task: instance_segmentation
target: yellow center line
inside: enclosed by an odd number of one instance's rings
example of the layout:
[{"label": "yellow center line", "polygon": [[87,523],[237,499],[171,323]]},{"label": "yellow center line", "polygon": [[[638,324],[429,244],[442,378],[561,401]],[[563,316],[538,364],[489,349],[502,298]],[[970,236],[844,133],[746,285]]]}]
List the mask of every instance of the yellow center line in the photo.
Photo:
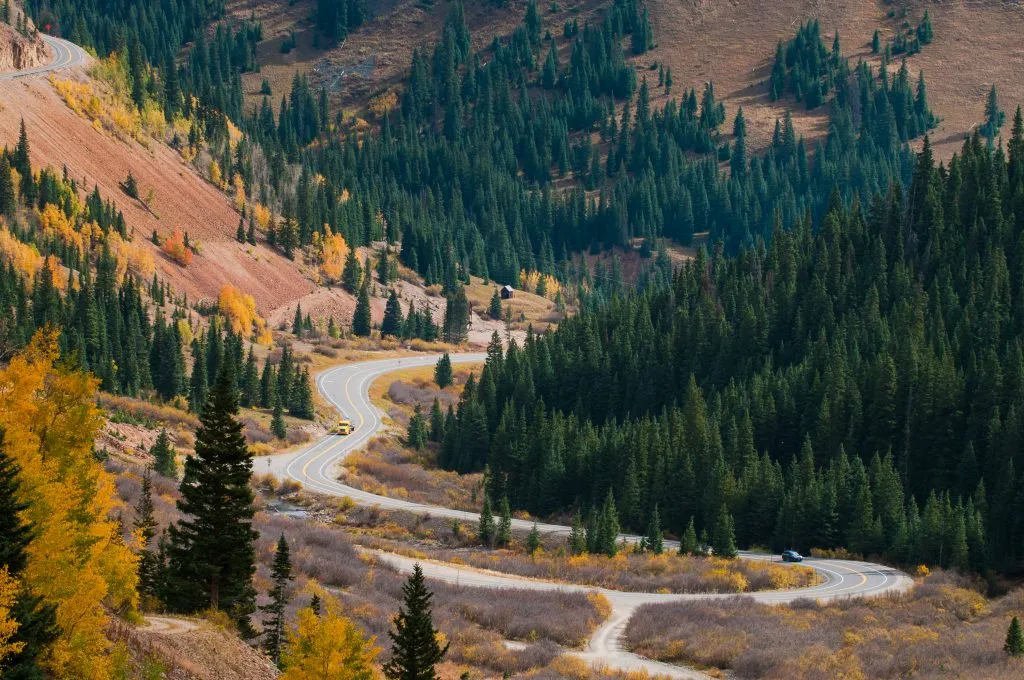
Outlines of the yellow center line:
[{"label": "yellow center line", "polygon": [[[303,480],[308,479],[308,468],[314,463],[321,459],[325,455],[331,452],[344,441],[340,436],[336,442],[319,453],[306,462],[302,469],[302,474]],[[344,386],[344,393],[348,395],[348,388],[352,375],[351,373],[346,379]]]}]

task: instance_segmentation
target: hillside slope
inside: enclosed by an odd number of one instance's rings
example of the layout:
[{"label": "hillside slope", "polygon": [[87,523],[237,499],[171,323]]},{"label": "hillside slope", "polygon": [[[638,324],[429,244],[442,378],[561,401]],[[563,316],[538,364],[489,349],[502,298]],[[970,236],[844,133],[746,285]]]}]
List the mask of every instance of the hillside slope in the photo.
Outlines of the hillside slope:
[{"label": "hillside slope", "polygon": [[[314,287],[295,264],[265,246],[242,246],[234,238],[239,216],[226,196],[198,175],[172,148],[153,142],[148,149],[137,143],[118,140],[96,128],[65,105],[50,82],[38,76],[0,84],[0,145],[12,146],[17,140],[20,120],[24,119],[31,145],[33,167],[64,167],[86,192],[97,186],[104,197],[112,199],[123,213],[136,241],[146,243],[154,230],[164,236],[180,226],[199,245],[199,253],[186,269],[163,256],[150,242],[160,277],[170,282],[179,293],[187,293],[191,300],[216,300],[222,285],[229,282],[252,295],[264,314],[310,292]],[[125,194],[119,185],[130,172],[137,178],[141,195],[153,188],[152,210]]]}]

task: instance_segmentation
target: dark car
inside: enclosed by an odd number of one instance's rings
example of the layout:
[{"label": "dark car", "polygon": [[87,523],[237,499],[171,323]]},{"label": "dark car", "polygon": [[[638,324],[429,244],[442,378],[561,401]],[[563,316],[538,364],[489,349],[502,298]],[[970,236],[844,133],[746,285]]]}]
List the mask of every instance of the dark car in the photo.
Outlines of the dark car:
[{"label": "dark car", "polygon": [[793,550],[786,550],[781,553],[782,560],[785,562],[802,562],[803,558],[799,553]]}]

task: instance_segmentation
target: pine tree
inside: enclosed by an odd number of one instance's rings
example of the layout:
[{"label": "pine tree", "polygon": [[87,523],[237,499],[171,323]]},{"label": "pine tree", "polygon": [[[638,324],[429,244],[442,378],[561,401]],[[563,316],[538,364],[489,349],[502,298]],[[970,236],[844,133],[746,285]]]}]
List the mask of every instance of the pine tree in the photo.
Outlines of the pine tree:
[{"label": "pine tree", "polygon": [[241,384],[241,392],[240,401],[241,405],[247,408],[255,407],[259,399],[260,385],[260,378],[254,351],[254,346],[250,344],[242,379]]},{"label": "pine tree", "polygon": [[241,216],[236,231],[236,240],[240,243],[246,243],[245,219],[244,216]]},{"label": "pine tree", "polygon": [[569,549],[572,554],[585,554],[588,550],[587,537],[580,511],[577,509],[573,519],[569,540]]},{"label": "pine tree", "polygon": [[452,384],[453,380],[453,374],[451,360],[447,351],[438,361],[435,367],[434,376],[435,383],[442,389]]},{"label": "pine tree", "polygon": [[489,496],[486,492],[483,499],[483,504],[478,525],[478,539],[482,545],[492,547],[494,541],[496,537],[495,524]]},{"label": "pine tree", "polygon": [[529,555],[534,555],[541,545],[541,539],[537,522],[535,522],[529,534],[528,534],[526,542],[526,548]]},{"label": "pine tree", "polygon": [[679,555],[696,555],[698,548],[698,540],[695,528],[694,519],[691,515],[686,529],[683,534],[680,540],[679,551]]},{"label": "pine tree", "polygon": [[310,608],[316,616],[320,616],[321,612],[321,600],[318,594],[314,594],[311,599],[309,606]]},{"label": "pine tree", "polygon": [[996,137],[1005,120],[1005,113],[1000,107],[996,86],[992,84],[987,100],[985,111],[985,122],[982,128],[983,135],[991,141]]},{"label": "pine tree", "polygon": [[250,219],[248,229],[246,233],[246,242],[252,245],[256,245],[257,242],[256,237],[256,222],[255,217],[251,216],[250,215]]},{"label": "pine tree", "polygon": [[352,322],[352,330],[355,335],[361,337],[368,337],[371,333],[371,312],[369,294],[368,280],[360,287]]},{"label": "pine tree", "polygon": [[618,550],[619,519],[612,490],[609,489],[599,517],[594,552],[601,553],[613,558]]},{"label": "pine tree", "polygon": [[11,167],[7,158],[2,154],[0,154],[0,215],[4,215],[8,216],[13,214],[16,208],[16,199],[11,172]]},{"label": "pine tree", "polygon": [[204,406],[196,436],[195,453],[186,460],[177,507],[184,517],[169,528],[167,586],[162,598],[172,610],[190,613],[210,608],[228,612],[244,635],[251,636],[252,632],[249,617],[255,608],[255,591],[252,584],[255,567],[254,541],[258,535],[252,528],[254,512],[252,491],[249,485],[252,463],[240,422],[236,418],[238,409],[231,364],[226,361]]},{"label": "pine tree", "polygon": [[273,365],[268,357],[264,360],[264,364],[260,379],[259,394],[258,405],[262,408],[272,408],[276,401],[276,378]]},{"label": "pine tree", "polygon": [[421,406],[417,403],[414,409],[414,414],[410,419],[407,430],[407,445],[417,450],[421,450],[426,444],[427,437],[426,434],[426,428],[421,411]]},{"label": "pine tree", "polygon": [[1024,637],[1018,617],[1014,615],[1009,626],[1003,650],[1010,656],[1015,657],[1024,655]]},{"label": "pine tree", "polygon": [[646,550],[650,551],[656,555],[660,555],[664,550],[664,546],[659,514],[657,504],[653,509],[649,520],[647,532],[644,541]]},{"label": "pine tree", "polygon": [[441,409],[439,400],[435,397],[432,406],[431,413],[429,437],[431,441],[440,443],[444,439],[445,427],[445,420]]},{"label": "pine tree", "polygon": [[308,420],[313,420],[315,415],[311,377],[307,368],[304,369],[296,373],[290,397],[289,412],[292,416]]},{"label": "pine tree", "polygon": [[268,594],[270,601],[267,605],[263,605],[259,608],[268,617],[264,624],[263,632],[264,636],[263,646],[274,663],[280,665],[281,659],[281,650],[284,642],[285,626],[285,610],[290,599],[288,590],[290,583],[293,579],[288,544],[282,532],[278,541],[271,570],[271,588]]},{"label": "pine tree", "polygon": [[189,409],[194,413],[198,413],[205,403],[208,389],[208,377],[206,365],[206,347],[200,338],[194,338],[191,345],[191,352],[193,360],[193,367],[189,383]]},{"label": "pine tree", "polygon": [[512,523],[511,510],[507,496],[503,496],[500,506],[500,517],[497,528],[496,535],[496,544],[500,547],[506,547],[510,545],[512,540]]},{"label": "pine tree", "polygon": [[880,32],[876,29],[873,34],[871,44],[872,54],[877,54],[881,51]]},{"label": "pine tree", "polygon": [[733,519],[724,503],[720,509],[716,521],[712,541],[712,547],[715,556],[730,559],[736,557],[738,552],[735,543],[735,536]]},{"label": "pine tree", "polygon": [[381,286],[387,286],[390,281],[390,257],[386,248],[382,253],[378,261],[377,270],[378,281]]},{"label": "pine tree", "polygon": [[[18,628],[8,642],[22,645],[21,650],[4,658],[2,669],[5,677],[14,680],[43,680],[46,676],[39,664],[39,660],[47,646],[58,637],[55,606],[44,603],[41,597],[34,595],[26,588],[20,588],[9,615],[18,624]],[[28,560],[27,549],[34,535],[33,528],[22,517],[28,506],[18,499],[21,494],[19,476],[21,471],[7,451],[4,441],[4,433],[0,429],[0,564],[7,568],[9,577],[18,578],[27,566]]]},{"label": "pine tree", "polygon": [[488,313],[491,318],[495,320],[500,320],[502,316],[502,304],[500,295],[498,289],[494,289],[488,308]]},{"label": "pine tree", "polygon": [[447,296],[444,324],[444,341],[453,344],[461,343],[466,339],[470,323],[469,306],[463,285],[456,285],[454,292]]},{"label": "pine tree", "polygon": [[391,290],[386,304],[384,317],[382,322],[381,331],[382,335],[398,337],[402,334],[402,330],[403,320],[401,307],[397,292],[395,290]]},{"label": "pine tree", "polygon": [[301,309],[301,304],[297,304],[296,307],[292,323],[292,333],[298,337],[302,336],[304,325],[303,317]]},{"label": "pine tree", "polygon": [[274,436],[279,439],[285,439],[287,435],[287,427],[284,418],[284,410],[281,401],[280,396],[276,394],[275,398],[270,429]]},{"label": "pine tree", "polygon": [[150,471],[147,467],[143,472],[140,496],[135,509],[135,520],[133,526],[140,542],[138,570],[139,577],[138,589],[140,596],[152,598],[156,596],[158,564],[156,555],[150,546],[156,532],[156,523],[153,512],[152,487]]},{"label": "pine tree", "polygon": [[355,293],[360,288],[362,280],[362,268],[359,262],[355,248],[351,248],[347,254],[341,279],[342,285],[348,292]]},{"label": "pine tree", "polygon": [[176,452],[170,441],[166,428],[162,428],[156,440],[150,450],[150,454],[153,458],[153,468],[158,474],[173,479],[177,477],[178,471],[176,457]]},{"label": "pine tree", "polygon": [[393,644],[392,657],[383,667],[383,673],[388,680],[436,680],[435,668],[448,651],[448,643],[442,648],[432,620],[431,603],[433,595],[426,587],[422,569],[416,563],[413,573],[403,587],[404,605],[394,620],[394,630],[388,632]]}]

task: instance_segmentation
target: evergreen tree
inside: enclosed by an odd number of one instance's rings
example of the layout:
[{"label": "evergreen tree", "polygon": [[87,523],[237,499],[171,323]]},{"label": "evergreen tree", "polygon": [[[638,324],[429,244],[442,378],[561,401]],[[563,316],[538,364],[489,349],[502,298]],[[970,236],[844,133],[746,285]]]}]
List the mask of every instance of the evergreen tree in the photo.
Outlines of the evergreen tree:
[{"label": "evergreen tree", "polygon": [[0,154],[0,215],[9,216],[13,214],[16,207],[16,199],[11,172],[11,167],[7,158],[2,154]]},{"label": "evergreen tree", "polygon": [[284,418],[284,411],[279,394],[275,396],[270,429],[273,435],[277,438],[284,440],[287,436],[287,427]]},{"label": "evergreen tree", "polygon": [[[8,643],[21,644],[21,649],[5,658],[3,662],[3,677],[13,680],[44,680],[47,676],[40,664],[40,659],[48,645],[57,638],[59,631],[56,621],[56,611],[54,606],[43,602],[42,598],[31,593],[27,588],[20,587],[8,616],[19,625]],[[28,560],[27,549],[33,537],[33,528],[21,517],[28,506],[18,498],[21,494],[19,476],[20,470],[5,448],[3,431],[0,429],[0,564],[7,568],[9,576],[16,578],[25,570]]]},{"label": "evergreen tree", "polygon": [[240,243],[246,243],[247,238],[245,228],[245,220],[244,215],[240,217],[239,223],[236,230],[236,240]]},{"label": "evergreen tree", "polygon": [[436,442],[440,443],[444,438],[445,419],[441,409],[439,400],[435,397],[432,406],[431,413],[429,437],[430,441]]},{"label": "evergreen tree", "polygon": [[282,532],[278,541],[271,570],[271,588],[268,594],[270,601],[267,605],[263,605],[259,608],[267,617],[264,623],[263,632],[264,636],[263,647],[275,664],[280,665],[281,659],[281,650],[284,643],[286,618],[285,620],[286,608],[290,599],[289,592],[289,585],[293,578],[288,544]]},{"label": "evergreen tree", "polygon": [[169,528],[167,586],[162,598],[172,610],[191,613],[210,608],[228,612],[244,635],[252,636],[249,617],[255,608],[255,593],[252,583],[255,566],[254,541],[258,534],[252,529],[253,495],[250,485],[252,463],[240,422],[236,418],[238,407],[230,363],[225,363],[203,409],[196,435],[195,454],[186,460],[177,507],[184,517]]},{"label": "evergreen tree", "polygon": [[289,412],[292,416],[312,421],[315,417],[312,382],[308,368],[305,368],[295,374],[295,380],[291,392],[291,400],[289,406]]},{"label": "evergreen tree", "polygon": [[871,45],[872,54],[877,54],[880,52],[881,48],[880,34],[877,28],[873,33]]},{"label": "evergreen tree", "polygon": [[151,598],[156,596],[157,577],[159,564],[155,553],[151,548],[151,543],[155,535],[156,523],[153,512],[152,488],[150,471],[147,467],[143,473],[140,495],[135,510],[135,520],[133,526],[140,542],[138,570],[138,591],[141,596]]},{"label": "evergreen tree", "polygon": [[410,419],[407,430],[407,445],[413,449],[420,450],[426,445],[427,437],[426,428],[422,414],[420,404],[416,403],[413,416]]},{"label": "evergreen tree", "polygon": [[601,553],[613,558],[618,550],[619,519],[612,491],[609,489],[599,517],[595,541],[594,552]]},{"label": "evergreen tree", "polygon": [[445,343],[458,344],[466,339],[470,323],[469,306],[463,285],[457,285],[454,292],[447,296],[443,335]]},{"label": "evergreen tree", "polygon": [[389,285],[390,279],[390,257],[386,248],[382,253],[378,261],[377,270],[378,281],[381,286],[385,286]]},{"label": "evergreen tree", "polygon": [[529,555],[534,555],[541,545],[541,539],[537,522],[535,522],[526,540],[526,548]]},{"label": "evergreen tree", "polygon": [[314,594],[311,599],[309,604],[310,608],[316,616],[320,616],[321,612],[321,600],[318,594]]},{"label": "evergreen tree", "polygon": [[304,326],[304,322],[301,308],[301,304],[297,304],[296,307],[292,323],[292,333],[298,337],[302,336]]},{"label": "evergreen tree", "polygon": [[276,378],[273,365],[268,357],[264,359],[264,364],[260,379],[258,405],[262,408],[269,408],[273,407],[276,401],[277,394],[276,389]]},{"label": "evergreen tree", "polygon": [[730,559],[736,557],[738,551],[735,544],[735,539],[734,522],[732,516],[727,507],[723,503],[718,513],[714,528],[712,543],[712,548],[715,556]]},{"label": "evergreen tree", "polygon": [[384,676],[389,680],[433,680],[437,677],[435,667],[447,653],[448,644],[441,648],[438,633],[433,626],[431,602],[433,595],[426,587],[422,570],[418,563],[403,588],[404,604],[394,619],[394,630],[388,632],[393,644],[392,657],[383,667]]},{"label": "evergreen tree", "polygon": [[178,470],[176,456],[176,452],[170,441],[166,428],[162,428],[156,440],[150,450],[150,454],[153,459],[153,469],[160,475],[173,479],[177,477]]},{"label": "evergreen tree", "polygon": [[368,280],[360,287],[352,322],[352,330],[355,335],[361,337],[368,337],[371,332],[371,312],[369,295]]},{"label": "evergreen tree", "polygon": [[362,268],[359,262],[355,248],[351,248],[348,253],[345,261],[342,276],[342,286],[349,292],[354,294],[360,289],[362,278]]},{"label": "evergreen tree", "polygon": [[1005,120],[1005,113],[1000,107],[996,86],[992,85],[988,95],[985,110],[985,121],[982,129],[983,135],[991,141],[996,137]]},{"label": "evergreen tree", "polygon": [[698,548],[698,540],[694,523],[694,518],[691,516],[684,532],[680,540],[679,555],[696,555]]},{"label": "evergreen tree", "polygon": [[657,505],[655,505],[651,513],[646,534],[644,538],[644,545],[645,549],[659,556],[664,550],[663,537]]},{"label": "evergreen tree", "polygon": [[382,335],[388,336],[399,337],[402,333],[403,320],[401,307],[396,290],[391,290],[386,305],[384,317],[382,322],[381,331]]},{"label": "evergreen tree", "polygon": [[438,361],[435,367],[434,376],[435,383],[442,389],[452,384],[453,380],[453,372],[451,360],[449,355],[446,351]]},{"label": "evergreen tree", "polygon": [[502,304],[498,289],[495,289],[493,293],[489,304],[488,311],[489,316],[494,320],[500,320],[502,317]]},{"label": "evergreen tree", "polygon": [[497,528],[495,543],[500,547],[506,547],[510,545],[512,540],[512,523],[511,510],[507,496],[503,496],[500,506],[500,517]]},{"label": "evergreen tree", "polygon": [[576,555],[586,553],[588,550],[586,532],[583,523],[581,514],[578,509],[574,515],[569,540],[569,548],[571,553]]},{"label": "evergreen tree", "polygon": [[1016,657],[1024,655],[1024,637],[1018,617],[1014,616],[1012,619],[1007,632],[1005,643],[1003,648],[1005,653],[1012,657]]},{"label": "evergreen tree", "polygon": [[492,547],[496,537],[496,529],[489,495],[485,492],[483,500],[483,504],[478,525],[478,539],[482,545]]},{"label": "evergreen tree", "polygon": [[244,368],[240,388],[241,386],[240,402],[243,407],[250,408],[256,406],[259,400],[260,386],[260,377],[254,352],[254,348],[251,343]]},{"label": "evergreen tree", "polygon": [[194,413],[198,413],[206,400],[208,388],[208,377],[206,367],[206,347],[200,338],[194,338],[191,345],[191,352],[193,360],[193,366],[189,384],[189,409]]}]

